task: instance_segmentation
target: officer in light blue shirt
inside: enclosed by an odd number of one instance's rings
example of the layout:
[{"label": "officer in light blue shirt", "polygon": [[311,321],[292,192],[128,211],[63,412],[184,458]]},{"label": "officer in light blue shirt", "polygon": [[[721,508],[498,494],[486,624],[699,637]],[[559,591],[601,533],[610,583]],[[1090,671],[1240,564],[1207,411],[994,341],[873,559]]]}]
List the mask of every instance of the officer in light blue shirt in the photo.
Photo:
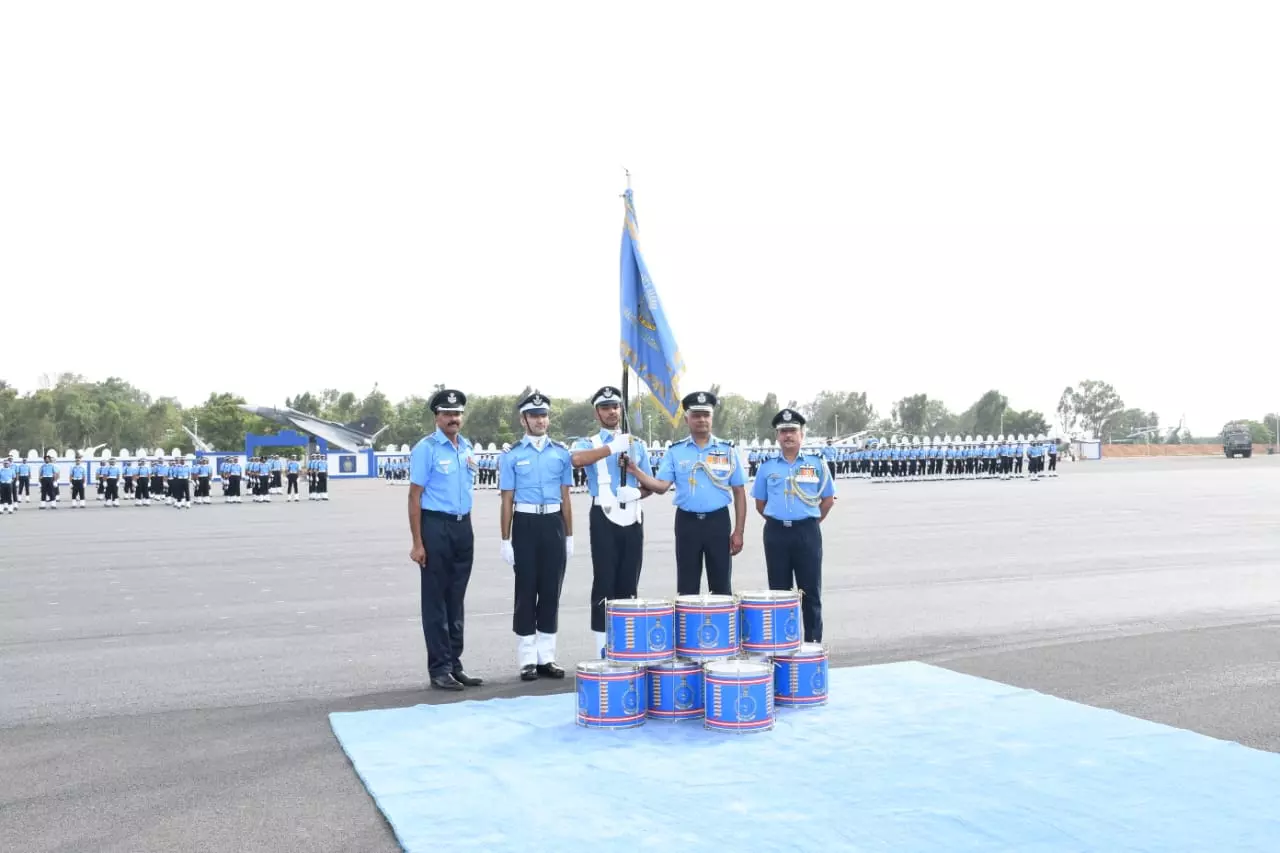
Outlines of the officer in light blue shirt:
[{"label": "officer in light blue shirt", "polygon": [[29,463],[24,460],[20,460],[15,467],[17,473],[15,503],[30,502],[30,485],[31,467]]},{"label": "officer in light blue shirt", "polygon": [[[704,562],[710,594],[732,595],[732,557],[742,551],[746,517],[745,473],[732,445],[712,435],[713,414],[719,400],[712,392],[693,392],[682,400],[690,436],[673,444],[665,455],[655,479],[637,468],[634,472],[643,486],[656,494],[663,494],[675,485],[675,540],[678,596],[700,594]],[[732,503],[735,511],[731,521],[728,507]]]},{"label": "officer in light blue shirt", "polygon": [[301,500],[298,487],[298,482],[301,469],[301,464],[296,454],[293,454],[285,465],[285,471],[287,483],[286,490],[286,502],[292,501],[296,502]]},{"label": "officer in light blue shirt", "polygon": [[526,435],[499,460],[498,482],[501,498],[500,531],[502,559],[515,570],[513,630],[517,637],[517,662],[522,680],[531,681],[541,676],[562,679],[566,673],[556,662],[556,641],[560,592],[567,562],[573,552],[572,508],[570,502],[573,466],[569,450],[548,437],[551,400],[536,390],[517,403]]},{"label": "officer in light blue shirt", "polygon": [[70,473],[71,497],[71,508],[83,508],[85,504],[85,483],[87,476],[87,467],[84,462],[82,453],[77,452]]},{"label": "officer in light blue shirt", "polygon": [[210,492],[210,482],[212,475],[212,467],[206,457],[199,453],[192,469],[192,474],[195,480],[195,503],[206,504],[211,503]]},{"label": "officer in light blue shirt", "polygon": [[173,485],[171,490],[173,494],[175,507],[181,509],[189,509],[191,501],[191,482],[192,468],[185,456],[175,458],[175,464],[170,467],[170,477]]},{"label": "officer in light blue shirt", "polygon": [[17,470],[13,464],[12,459],[6,456],[0,464],[0,513],[7,513],[12,514],[16,509],[15,498]]},{"label": "officer in light blue shirt", "polygon": [[756,508],[765,521],[763,540],[770,590],[800,589],[805,642],[822,643],[822,606],[821,602],[823,545],[820,525],[835,503],[835,483],[822,461],[800,454],[806,420],[798,411],[784,407],[772,420],[780,447],[780,456],[762,464],[752,489]]},{"label": "officer in light blue shirt", "polygon": [[575,443],[571,457],[574,467],[584,473],[586,486],[592,505],[588,515],[593,579],[589,601],[591,627],[595,637],[595,648],[604,657],[607,600],[636,597],[643,558],[643,517],[640,500],[649,495],[627,471],[622,459],[633,461],[642,469],[652,472],[652,457],[644,443],[628,434],[623,423],[623,394],[617,387],[605,385],[596,390],[590,398],[599,429]]},{"label": "officer in light blue shirt", "polygon": [[41,489],[41,504],[40,509],[56,509],[58,497],[58,482],[60,475],[58,467],[54,462],[52,453],[46,453],[43,464],[39,467],[39,474]]},{"label": "officer in light blue shirt", "polygon": [[227,503],[242,503],[242,484],[244,468],[238,457],[233,455],[228,460],[224,475],[227,480],[227,487],[225,499]]},{"label": "officer in light blue shirt", "polygon": [[130,459],[125,459],[122,463],[122,470],[124,482],[124,493],[126,498],[133,497],[136,493],[136,480],[138,468],[134,461]]},{"label": "officer in light blue shirt", "polygon": [[145,456],[138,460],[135,494],[135,506],[144,505],[150,505],[152,468],[150,462]]},{"label": "officer in light blue shirt", "polygon": [[420,566],[422,624],[428,655],[430,682],[434,688],[455,691],[482,684],[482,680],[465,674],[461,658],[464,647],[465,597],[474,559],[474,534],[470,517],[477,464],[471,442],[460,434],[467,396],[456,389],[444,389],[430,397],[429,407],[435,416],[437,430],[416,443],[412,451],[409,498],[412,545],[410,558]]}]

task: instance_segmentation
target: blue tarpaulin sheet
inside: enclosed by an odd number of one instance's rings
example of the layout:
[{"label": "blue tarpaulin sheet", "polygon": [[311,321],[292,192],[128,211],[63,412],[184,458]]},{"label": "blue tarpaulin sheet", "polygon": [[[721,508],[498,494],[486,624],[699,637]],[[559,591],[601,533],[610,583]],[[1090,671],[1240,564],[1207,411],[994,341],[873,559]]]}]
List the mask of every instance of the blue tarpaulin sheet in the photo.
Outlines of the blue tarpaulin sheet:
[{"label": "blue tarpaulin sheet", "polygon": [[407,851],[465,850],[594,853],[617,850],[852,851],[1267,851],[1280,851],[1280,755],[918,663],[832,669],[829,705],[780,710],[774,730],[750,735],[707,731],[698,723],[652,723],[630,730],[585,729],[575,725],[575,693],[331,714],[332,728],[363,782]]}]

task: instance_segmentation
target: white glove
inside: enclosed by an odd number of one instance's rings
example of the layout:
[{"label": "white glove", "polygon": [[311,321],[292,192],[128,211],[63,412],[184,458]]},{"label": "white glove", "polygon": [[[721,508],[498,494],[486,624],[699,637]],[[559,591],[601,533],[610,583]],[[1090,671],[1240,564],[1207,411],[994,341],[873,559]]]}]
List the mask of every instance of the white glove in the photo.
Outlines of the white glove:
[{"label": "white glove", "polygon": [[574,551],[574,540],[573,536],[567,536],[565,539],[565,545],[566,561],[572,558]]},{"label": "white glove", "polygon": [[500,553],[501,557],[509,566],[514,568],[515,559],[513,546],[510,540],[503,540],[500,546]]},{"label": "white glove", "polygon": [[631,448],[632,437],[626,433],[622,433],[611,440],[607,446],[608,446],[612,455],[617,455],[628,452]]},{"label": "white glove", "polygon": [[638,488],[630,486],[620,486],[617,491],[617,498],[620,503],[632,503],[641,499],[641,493]]}]

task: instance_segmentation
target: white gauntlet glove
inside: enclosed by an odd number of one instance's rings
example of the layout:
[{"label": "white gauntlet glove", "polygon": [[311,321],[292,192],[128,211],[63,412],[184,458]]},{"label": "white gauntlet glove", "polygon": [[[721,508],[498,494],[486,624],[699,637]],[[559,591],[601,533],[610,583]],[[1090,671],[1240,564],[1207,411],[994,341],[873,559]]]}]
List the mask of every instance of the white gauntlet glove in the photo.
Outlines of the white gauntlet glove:
[{"label": "white gauntlet glove", "polygon": [[627,452],[631,449],[632,438],[628,433],[623,433],[613,438],[607,446],[610,450],[611,454],[615,456]]},{"label": "white gauntlet glove", "polygon": [[574,551],[574,540],[573,536],[567,536],[565,539],[565,545],[566,561],[572,558]]},{"label": "white gauntlet glove", "polygon": [[513,546],[510,540],[503,540],[500,545],[500,555],[502,559],[509,566],[514,568],[515,559]]},{"label": "white gauntlet glove", "polygon": [[631,486],[620,486],[617,491],[617,500],[624,504],[641,500],[641,493],[638,488]]}]

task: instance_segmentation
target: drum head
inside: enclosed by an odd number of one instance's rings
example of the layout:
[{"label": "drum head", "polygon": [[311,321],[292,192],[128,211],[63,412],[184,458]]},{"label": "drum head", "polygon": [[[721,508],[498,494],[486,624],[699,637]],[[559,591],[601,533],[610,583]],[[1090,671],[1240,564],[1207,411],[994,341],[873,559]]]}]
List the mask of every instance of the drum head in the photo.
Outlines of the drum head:
[{"label": "drum head", "polygon": [[703,667],[707,675],[732,678],[744,678],[765,675],[772,673],[772,667],[768,664],[755,661],[741,660],[724,660],[706,663]]},{"label": "drum head", "polygon": [[729,595],[716,595],[707,594],[703,595],[687,595],[677,596],[675,600],[677,605],[696,606],[721,606],[730,605],[736,603],[736,597]]},{"label": "drum head", "polygon": [[648,668],[650,672],[663,675],[681,673],[695,673],[701,671],[699,664],[693,662],[680,660],[671,660],[655,664],[651,664]]},{"label": "drum head", "polygon": [[750,591],[741,593],[740,598],[743,602],[760,601],[768,601],[772,602],[781,601],[791,602],[799,599],[799,594],[793,591],[787,590],[762,590],[758,591]]},{"label": "drum head", "polygon": [[577,665],[576,672],[593,675],[635,675],[643,671],[641,667],[637,665],[608,660],[594,660],[592,661],[582,662]]},{"label": "drum head", "polygon": [[645,611],[672,607],[671,600],[658,599],[619,599],[619,600],[606,600],[606,610],[628,610]]}]

